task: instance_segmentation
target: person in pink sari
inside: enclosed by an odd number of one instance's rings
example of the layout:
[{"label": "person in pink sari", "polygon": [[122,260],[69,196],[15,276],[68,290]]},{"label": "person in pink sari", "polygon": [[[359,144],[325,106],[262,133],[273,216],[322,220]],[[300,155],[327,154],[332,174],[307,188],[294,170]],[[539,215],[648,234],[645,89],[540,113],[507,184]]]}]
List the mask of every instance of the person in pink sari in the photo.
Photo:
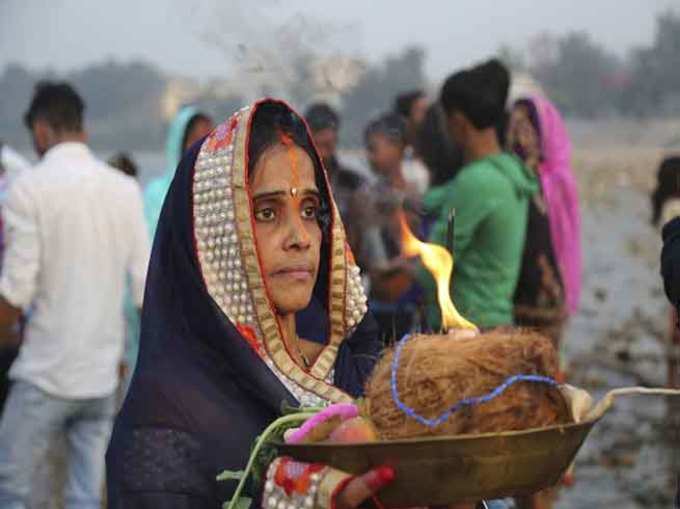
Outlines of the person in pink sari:
[{"label": "person in pink sari", "polygon": [[552,240],[564,283],[568,313],[573,314],[577,311],[580,299],[582,262],[580,234],[581,230],[578,190],[576,180],[571,167],[571,143],[563,120],[560,113],[551,102],[544,98],[538,96],[531,99],[535,105],[538,112],[542,144],[542,157],[538,173],[547,207]]},{"label": "person in pink sari", "polygon": [[580,218],[578,188],[571,166],[571,143],[563,120],[560,113],[550,101],[540,96],[531,96],[517,101],[513,107],[508,136],[509,149],[519,156],[523,161],[537,173],[541,186],[542,209],[547,217],[550,242],[556,265],[564,291],[564,307],[567,315],[573,315],[578,310],[581,288],[581,267]]},{"label": "person in pink sari", "polygon": [[[526,238],[519,281],[514,298],[514,320],[517,325],[534,328],[550,337],[558,349],[565,320],[577,311],[580,297],[581,277],[580,215],[577,184],[571,168],[571,144],[561,115],[551,102],[539,95],[517,100],[513,106],[507,136],[507,149],[514,153],[537,174],[541,189],[530,202]],[[549,489],[531,496],[515,499],[519,509],[547,509],[553,506],[556,490]],[[565,375],[560,372],[559,377],[564,379]]]}]

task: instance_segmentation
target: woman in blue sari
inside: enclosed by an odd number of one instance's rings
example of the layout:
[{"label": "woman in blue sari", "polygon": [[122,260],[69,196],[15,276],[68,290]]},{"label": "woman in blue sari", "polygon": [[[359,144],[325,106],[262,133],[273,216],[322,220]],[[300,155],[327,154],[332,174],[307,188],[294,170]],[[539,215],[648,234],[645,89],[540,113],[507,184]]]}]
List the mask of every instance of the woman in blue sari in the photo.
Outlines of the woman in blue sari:
[{"label": "woman in blue sari", "polygon": [[150,181],[144,191],[144,211],[151,238],[153,237],[165,197],[169,189],[177,167],[185,151],[197,141],[207,135],[213,127],[213,123],[209,116],[201,112],[193,106],[185,106],[179,110],[169,126],[166,138],[165,153],[166,171],[160,176]]},{"label": "woman in blue sari", "polygon": [[[198,140],[206,136],[212,128],[213,124],[212,119],[191,105],[181,108],[170,124],[166,138],[165,155],[167,170],[160,176],[151,180],[144,189],[144,212],[150,239],[153,239],[163,203],[175,173],[176,168],[186,150]],[[126,341],[124,365],[122,367],[123,387],[127,387],[131,375],[134,371],[139,348],[140,326],[139,310],[135,306],[127,295],[124,302],[126,321]]]},{"label": "woman in blue sari", "polygon": [[[358,397],[378,355],[377,331],[367,309],[358,268],[346,241],[343,227],[324,169],[303,120],[286,103],[265,99],[239,111],[195,145],[183,157],[165,199],[153,247],[146,289],[138,363],[127,398],[117,419],[107,455],[108,499],[109,509],[160,507],[171,509],[217,508],[232,495],[236,481],[216,482],[216,475],[225,470],[240,470],[246,463],[254,438],[288,406],[325,405]],[[353,507],[390,479],[383,471],[373,471],[355,479],[326,467],[312,476],[317,482],[305,500],[312,507]],[[259,507],[260,489],[251,486],[249,495]]]}]

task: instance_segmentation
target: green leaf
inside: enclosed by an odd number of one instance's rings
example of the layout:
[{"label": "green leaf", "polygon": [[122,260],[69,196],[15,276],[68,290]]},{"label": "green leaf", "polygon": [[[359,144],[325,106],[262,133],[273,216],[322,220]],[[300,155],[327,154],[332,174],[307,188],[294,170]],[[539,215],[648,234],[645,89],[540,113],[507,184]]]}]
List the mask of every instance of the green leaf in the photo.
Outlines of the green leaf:
[{"label": "green leaf", "polygon": [[325,409],[325,407],[299,406],[298,407],[290,405],[287,401],[282,401],[280,410],[283,416],[294,414],[307,413],[316,413]]},{"label": "green leaf", "polygon": [[217,476],[217,481],[236,480],[241,480],[245,474],[244,470],[234,471],[225,470]]},{"label": "green leaf", "polygon": [[270,424],[256,440],[249,459],[234,493],[234,498],[225,505],[225,509],[245,509],[245,506],[240,505],[242,499],[241,494],[244,488],[248,474],[251,473],[261,451],[269,439],[279,431],[293,425],[299,425],[307,419],[314,415],[314,412],[305,411],[294,414],[284,415]]},{"label": "green leaf", "polygon": [[[249,509],[252,503],[252,499],[248,497],[239,497],[236,502],[232,507],[235,509]],[[222,506],[223,509],[228,509],[231,505],[233,501],[227,501]]]}]

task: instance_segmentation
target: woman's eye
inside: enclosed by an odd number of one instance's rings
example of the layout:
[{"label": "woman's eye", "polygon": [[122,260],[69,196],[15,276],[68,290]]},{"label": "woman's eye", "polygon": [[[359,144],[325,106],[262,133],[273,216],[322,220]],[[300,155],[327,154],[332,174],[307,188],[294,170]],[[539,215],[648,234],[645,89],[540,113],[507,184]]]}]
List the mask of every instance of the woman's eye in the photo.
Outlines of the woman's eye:
[{"label": "woman's eye", "polygon": [[303,218],[308,219],[316,219],[317,217],[318,207],[316,206],[308,206],[303,208],[302,214]]},{"label": "woman's eye", "polygon": [[275,219],[275,214],[273,209],[269,208],[264,208],[266,209],[261,209],[255,212],[255,216],[256,220],[265,222],[267,221],[271,221]]}]

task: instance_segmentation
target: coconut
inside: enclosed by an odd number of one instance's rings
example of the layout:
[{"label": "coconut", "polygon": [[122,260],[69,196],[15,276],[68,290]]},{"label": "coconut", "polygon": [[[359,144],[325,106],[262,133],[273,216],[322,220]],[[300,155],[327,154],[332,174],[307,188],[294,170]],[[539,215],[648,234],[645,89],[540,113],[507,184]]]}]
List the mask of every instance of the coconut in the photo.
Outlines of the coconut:
[{"label": "coconut", "polygon": [[[397,373],[397,387],[400,400],[418,414],[428,419],[434,419],[464,399],[488,394],[512,375],[539,375],[554,378],[558,368],[557,354],[550,340],[534,332],[510,329],[489,332],[469,339],[454,339],[446,335],[417,335],[411,338],[401,351]],[[570,414],[566,403],[557,387],[544,383],[520,381],[510,386],[498,396],[486,402],[471,406],[465,406],[450,415],[446,421],[433,427],[421,423],[397,407],[393,397],[390,380],[395,349],[390,349],[382,357],[367,384],[363,411],[373,422],[382,438],[386,440],[434,435],[475,434],[529,429],[571,422]]]}]

